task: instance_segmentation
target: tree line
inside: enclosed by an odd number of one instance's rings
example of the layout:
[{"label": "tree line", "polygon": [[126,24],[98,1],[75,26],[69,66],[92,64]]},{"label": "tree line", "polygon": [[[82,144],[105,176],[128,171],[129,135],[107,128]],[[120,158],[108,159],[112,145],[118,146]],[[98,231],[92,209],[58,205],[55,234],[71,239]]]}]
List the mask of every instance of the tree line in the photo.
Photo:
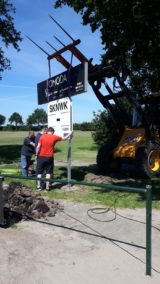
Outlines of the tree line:
[{"label": "tree line", "polygon": [[[6,126],[3,126],[3,129],[16,129],[16,130],[20,129],[24,130],[29,128],[29,129],[35,126],[39,129],[41,126],[42,125],[46,125],[47,123],[47,114],[45,110],[37,108],[38,109],[35,109],[31,115],[29,115],[26,121],[26,123],[23,122],[23,118],[22,117],[19,113],[15,112],[12,113],[8,120],[8,122],[11,124],[7,124]],[[0,124],[1,128],[6,122],[6,118],[4,115],[0,114]]]},{"label": "tree line", "polygon": [[[97,112],[93,112],[93,118],[91,122],[73,123],[73,130],[80,131],[91,131],[94,142],[99,146],[103,144],[107,141],[112,144],[116,144],[118,142],[119,136],[115,121],[113,119],[109,111],[100,111],[100,110]],[[41,129],[43,127],[47,127],[47,113],[42,109],[35,109],[33,113],[27,117],[26,124],[23,123],[23,121],[22,116],[18,113],[14,112],[10,117],[8,120],[11,123],[5,126],[1,126],[5,123],[5,116],[4,116],[0,114],[0,130],[7,130],[9,131],[14,130],[23,131],[27,131],[31,129],[37,131]],[[128,112],[131,114],[128,108]]]},{"label": "tree line", "polygon": [[[15,112],[12,113],[8,120],[9,124],[6,124],[6,118],[4,115],[0,114],[0,124],[1,130],[26,130],[31,129],[40,130],[41,127],[46,126],[47,126],[48,119],[47,118],[47,112],[41,108],[36,108],[31,115],[29,115],[26,121],[26,123],[23,122],[23,118],[22,117],[19,113]],[[94,131],[94,123],[92,122],[84,122],[80,123],[74,123],[73,126],[74,130],[87,131]]]}]

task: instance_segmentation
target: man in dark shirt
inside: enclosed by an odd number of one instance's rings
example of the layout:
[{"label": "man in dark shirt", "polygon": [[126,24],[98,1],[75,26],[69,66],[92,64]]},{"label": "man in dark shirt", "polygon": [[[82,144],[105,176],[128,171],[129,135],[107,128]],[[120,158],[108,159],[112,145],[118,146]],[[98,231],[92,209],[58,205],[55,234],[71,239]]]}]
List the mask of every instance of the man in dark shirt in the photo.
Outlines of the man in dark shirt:
[{"label": "man in dark shirt", "polygon": [[28,135],[29,136],[25,138],[24,141],[23,145],[21,149],[21,164],[22,172],[22,176],[28,176],[28,169],[31,163],[31,158],[32,156],[35,152],[35,144],[34,139],[35,141],[35,136],[34,131],[29,131]]},{"label": "man in dark shirt", "polygon": [[38,132],[35,138],[35,150],[37,146],[40,138],[43,134],[47,133],[47,128],[42,128],[40,132]]}]

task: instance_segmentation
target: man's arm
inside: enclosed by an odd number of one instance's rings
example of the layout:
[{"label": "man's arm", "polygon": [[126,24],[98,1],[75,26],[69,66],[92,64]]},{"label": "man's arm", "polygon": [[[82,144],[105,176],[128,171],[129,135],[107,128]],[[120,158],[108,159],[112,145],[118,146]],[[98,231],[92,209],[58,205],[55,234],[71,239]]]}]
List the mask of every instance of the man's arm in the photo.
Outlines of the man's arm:
[{"label": "man's arm", "polygon": [[39,142],[36,148],[36,155],[38,155],[40,150],[41,144]]},{"label": "man's arm", "polygon": [[68,140],[67,139],[72,137],[73,131],[71,131],[68,135],[62,138],[62,141]]},{"label": "man's arm", "polygon": [[31,141],[29,137],[26,137],[24,140],[24,145],[29,146],[27,145],[32,145],[34,148],[35,144],[33,141]]},{"label": "man's arm", "polygon": [[34,147],[35,147],[35,143],[31,141],[30,142],[29,144],[33,146]]}]

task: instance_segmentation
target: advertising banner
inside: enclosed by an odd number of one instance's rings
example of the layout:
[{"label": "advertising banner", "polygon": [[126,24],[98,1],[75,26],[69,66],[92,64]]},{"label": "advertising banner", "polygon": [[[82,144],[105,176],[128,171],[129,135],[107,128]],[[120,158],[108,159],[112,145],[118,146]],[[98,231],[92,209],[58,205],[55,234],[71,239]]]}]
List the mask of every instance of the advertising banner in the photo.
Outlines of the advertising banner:
[{"label": "advertising banner", "polygon": [[38,102],[38,104],[44,104],[55,100],[80,94],[84,92],[87,92],[88,74],[88,63],[84,62],[62,73],[57,75],[37,84]]}]

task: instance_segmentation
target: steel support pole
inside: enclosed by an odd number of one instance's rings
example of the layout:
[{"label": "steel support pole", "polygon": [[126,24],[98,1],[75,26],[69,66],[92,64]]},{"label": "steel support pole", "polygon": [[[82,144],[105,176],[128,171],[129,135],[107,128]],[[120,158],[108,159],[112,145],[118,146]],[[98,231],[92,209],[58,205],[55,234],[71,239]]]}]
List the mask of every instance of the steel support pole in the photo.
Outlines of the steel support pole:
[{"label": "steel support pole", "polygon": [[0,224],[1,226],[5,225],[4,213],[4,209],[3,194],[3,181],[4,179],[1,175],[0,177]]},{"label": "steel support pole", "polygon": [[151,257],[152,257],[151,253],[152,249],[151,244],[151,235],[152,215],[152,187],[151,185],[147,185],[146,188],[147,192],[146,190],[146,275],[152,276],[151,275]]},{"label": "steel support pole", "polygon": [[71,179],[71,139],[69,139],[68,142],[68,150],[67,163],[68,161],[67,170],[67,175],[68,187],[71,187],[71,181],[70,183]]}]

